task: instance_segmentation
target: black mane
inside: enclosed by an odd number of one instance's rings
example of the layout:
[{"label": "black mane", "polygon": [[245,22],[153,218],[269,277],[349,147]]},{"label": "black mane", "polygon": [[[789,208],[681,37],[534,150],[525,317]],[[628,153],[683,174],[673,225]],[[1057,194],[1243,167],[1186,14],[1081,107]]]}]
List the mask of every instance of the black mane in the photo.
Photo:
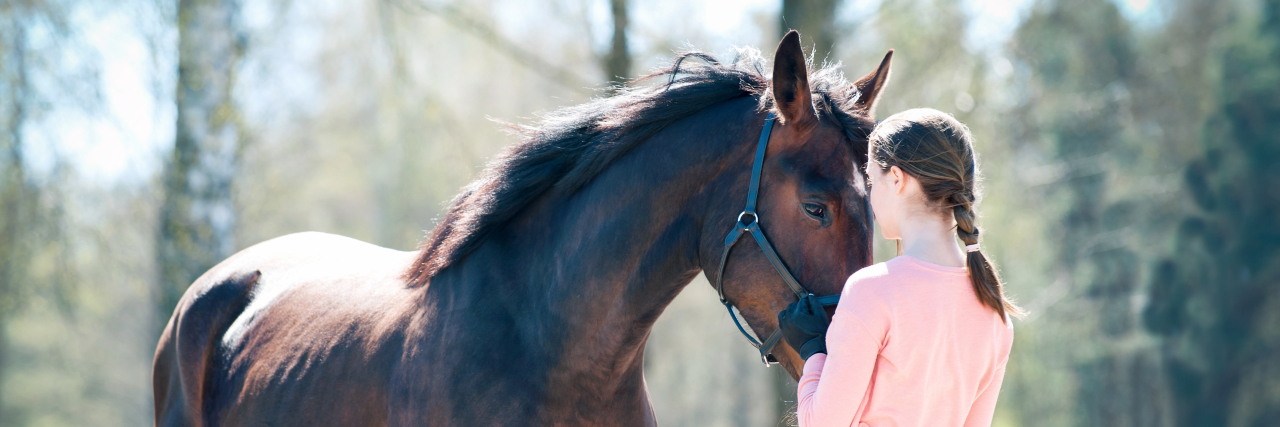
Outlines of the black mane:
[{"label": "black mane", "polygon": [[[479,178],[467,186],[453,199],[446,215],[422,244],[417,261],[408,273],[409,283],[420,284],[477,248],[491,230],[502,225],[547,191],[569,194],[579,189],[618,158],[671,123],[714,105],[741,97],[757,97],[761,110],[773,109],[769,80],[765,76],[765,61],[756,49],[744,48],[732,63],[724,65],[705,53],[692,52],[679,55],[670,67],[641,78],[615,95],[559,110],[544,116],[536,124],[512,126],[522,141],[507,148],[487,165]],[[865,112],[854,107],[860,92],[843,77],[839,64],[829,64],[809,76],[816,111],[831,118],[843,128],[847,142],[864,141],[874,124]],[[663,77],[668,78],[660,84],[652,84]]]}]

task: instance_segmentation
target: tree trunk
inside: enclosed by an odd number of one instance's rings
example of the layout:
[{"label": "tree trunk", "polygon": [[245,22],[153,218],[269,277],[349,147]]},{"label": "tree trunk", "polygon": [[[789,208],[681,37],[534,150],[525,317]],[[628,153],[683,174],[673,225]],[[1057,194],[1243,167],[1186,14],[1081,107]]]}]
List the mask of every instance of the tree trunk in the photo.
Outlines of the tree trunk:
[{"label": "tree trunk", "polygon": [[241,57],[243,37],[237,30],[238,2],[233,0],[180,0],[178,4],[179,51],[178,85],[175,92],[177,109],[175,144],[165,171],[157,248],[159,278],[156,299],[159,326],[163,327],[186,288],[202,273],[232,253],[235,248],[233,237],[237,214],[232,199],[232,183],[237,171],[243,139],[232,97],[236,65]]},{"label": "tree trunk", "polygon": [[779,39],[791,29],[799,31],[802,37],[802,42],[806,47],[813,46],[812,56],[819,62],[834,52],[834,47],[838,38],[837,31],[834,24],[834,19],[839,0],[783,0],[779,22],[780,26]]},{"label": "tree trunk", "polygon": [[611,0],[611,7],[613,23],[613,31],[610,50],[604,60],[605,78],[613,85],[621,85],[631,78],[632,59],[629,52],[626,30],[628,26],[627,0]]},{"label": "tree trunk", "polygon": [[[28,81],[25,60],[25,27],[16,24],[11,39],[0,41],[9,52],[0,52],[6,59],[12,58],[11,62],[0,65],[0,70],[6,78],[7,100],[4,133],[0,138],[0,182],[0,245],[0,384],[3,384],[8,362],[7,336],[4,332],[7,321],[17,308],[21,291],[18,287],[24,280],[29,251],[25,250],[25,231],[32,216],[28,214],[34,202],[32,190],[27,184],[22,151],[21,129],[26,117],[25,103],[27,96]],[[0,424],[5,424],[10,417],[0,404]],[[4,402],[4,396],[0,394],[0,402]]]}]

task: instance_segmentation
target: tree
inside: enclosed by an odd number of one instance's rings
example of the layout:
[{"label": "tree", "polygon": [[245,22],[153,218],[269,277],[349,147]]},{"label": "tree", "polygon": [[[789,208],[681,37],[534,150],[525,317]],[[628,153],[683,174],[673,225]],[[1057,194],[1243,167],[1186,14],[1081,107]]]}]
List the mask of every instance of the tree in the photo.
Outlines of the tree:
[{"label": "tree", "polygon": [[612,85],[618,85],[627,81],[631,77],[632,59],[628,47],[627,30],[629,23],[627,7],[627,0],[610,0],[613,28],[610,49],[603,59],[603,66],[606,78]]},{"label": "tree", "polygon": [[[83,82],[73,81],[84,76],[76,73],[91,69],[92,65],[83,63],[72,65],[62,62],[59,53],[33,48],[32,39],[38,37],[76,47],[67,41],[70,29],[67,24],[68,6],[56,1],[34,1],[18,4],[0,6],[0,387],[8,379],[6,374],[19,364],[8,333],[8,324],[23,312],[29,302],[40,298],[55,303],[61,315],[68,317],[73,310],[71,302],[75,288],[74,273],[66,266],[70,257],[64,231],[61,154],[54,152],[54,169],[43,174],[33,173],[28,166],[25,130],[31,123],[39,120],[56,91],[75,91],[67,87],[83,88]],[[0,393],[0,424],[10,425],[24,422],[31,410],[7,405],[12,399]],[[69,108],[93,109],[94,100],[58,92]],[[60,87],[41,89],[34,81],[36,76],[56,81]]]},{"label": "tree", "polygon": [[175,93],[177,110],[175,143],[163,175],[163,198],[157,242],[159,276],[156,303],[158,325],[163,326],[187,287],[201,274],[235,251],[234,233],[237,212],[232,200],[232,185],[237,172],[244,140],[236,107],[232,98],[236,68],[244,48],[244,37],[238,31],[239,2],[234,0],[180,0],[177,8],[178,46],[178,86]]},{"label": "tree", "polygon": [[[1172,235],[1172,250],[1155,264],[1147,306],[1141,315],[1145,328],[1161,338],[1161,355],[1172,391],[1172,406],[1178,425],[1196,426],[1225,425],[1257,426],[1271,424],[1280,414],[1280,398],[1273,392],[1280,377],[1280,363],[1275,356],[1280,349],[1280,332],[1276,316],[1280,304],[1280,226],[1276,214],[1280,209],[1280,132],[1280,1],[1267,0],[1258,5],[1259,15],[1219,17],[1215,22],[1238,23],[1221,32],[1226,40],[1206,64],[1221,64],[1204,82],[1215,94],[1208,102],[1213,107],[1199,123],[1197,154],[1186,162],[1182,178],[1185,195],[1191,200]],[[1203,21],[1207,12],[1224,6],[1216,2],[1184,2],[1183,21]]]},{"label": "tree", "polygon": [[819,61],[825,58],[833,51],[839,37],[835,22],[836,10],[841,1],[838,0],[783,0],[779,22],[779,39],[792,29],[799,31],[814,47],[811,55]]},{"label": "tree", "polygon": [[[1042,383],[1051,373],[1024,365],[1011,368],[1011,393],[1005,393],[1025,422],[1042,423],[1047,419],[1057,425],[1162,425],[1168,422],[1160,406],[1163,382],[1150,347],[1143,344],[1141,330],[1135,326],[1136,309],[1131,302],[1140,291],[1147,254],[1140,241],[1164,231],[1162,221],[1143,219],[1155,216],[1154,203],[1143,203],[1146,190],[1131,184],[1163,167],[1142,152],[1163,142],[1135,137],[1133,98],[1149,96],[1149,80],[1140,65],[1143,54],[1131,27],[1112,1],[1041,1],[1013,35],[1012,50],[1018,62],[1026,68],[1022,103],[1014,107],[1011,131],[1019,142],[1012,148],[1043,154],[1054,171],[1042,188],[1046,214],[1054,224],[1048,237],[1053,251],[1052,273],[1066,286],[1069,302],[1053,307],[1038,307],[1050,320],[1037,325],[1037,332],[1061,336],[1087,336],[1092,340],[1089,346],[1072,345],[1069,339],[1056,338],[1051,345],[1025,351],[1043,363],[1052,360],[1054,370],[1069,370],[1072,378],[1066,390]],[[1053,392],[1030,393],[1048,388]]]},{"label": "tree", "polygon": [[[20,24],[7,26],[2,39],[4,60],[0,62],[0,69],[5,75],[4,84],[6,105],[0,106],[6,113],[2,119],[5,126],[0,136],[0,381],[3,381],[9,350],[3,328],[12,312],[18,308],[26,277],[25,268],[29,261],[28,233],[27,229],[35,218],[36,190],[28,181],[23,159],[22,126],[25,121],[28,85],[25,47],[26,29]],[[0,422],[12,419],[0,404]],[[0,403],[4,397],[0,394]]]}]

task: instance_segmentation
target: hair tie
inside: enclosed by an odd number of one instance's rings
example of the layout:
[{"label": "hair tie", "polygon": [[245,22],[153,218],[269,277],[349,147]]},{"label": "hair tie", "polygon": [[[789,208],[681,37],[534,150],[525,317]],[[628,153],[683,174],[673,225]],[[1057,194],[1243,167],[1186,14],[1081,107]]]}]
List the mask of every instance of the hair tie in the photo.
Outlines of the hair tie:
[{"label": "hair tie", "polygon": [[979,245],[975,243],[976,244],[966,245],[964,248],[966,252],[978,252],[979,250]]}]

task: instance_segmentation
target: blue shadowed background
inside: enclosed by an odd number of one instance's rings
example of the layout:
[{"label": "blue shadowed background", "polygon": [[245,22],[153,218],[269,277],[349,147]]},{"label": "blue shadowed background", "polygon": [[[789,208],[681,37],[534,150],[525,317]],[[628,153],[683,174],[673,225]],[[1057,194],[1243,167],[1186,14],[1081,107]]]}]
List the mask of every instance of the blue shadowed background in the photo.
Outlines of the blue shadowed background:
[{"label": "blue shadowed background", "polygon": [[[877,108],[879,118],[912,107],[936,107],[966,122],[976,135],[986,194],[979,208],[984,251],[1001,266],[1010,294],[1031,314],[1016,323],[1017,335],[994,424],[998,426],[1267,426],[1280,417],[1280,0],[866,0],[475,0],[3,0],[0,4],[0,426],[134,426],[152,423],[150,365],[158,335],[188,283],[218,260],[264,239],[314,229],[404,250],[413,249],[453,197],[511,137],[494,121],[525,122],[538,113],[608,95],[607,87],[668,63],[677,51],[700,49],[731,61],[735,46],[757,46],[769,55],[785,29],[797,28],[817,61],[843,62],[851,78],[871,70],[888,49],[894,49],[893,74]],[[647,383],[660,423],[675,426],[772,426],[793,424],[794,382],[779,368],[762,368],[753,349],[741,338],[701,275],[667,309],[650,336],[645,362]],[[892,256],[893,244],[877,241],[877,261]]]}]

